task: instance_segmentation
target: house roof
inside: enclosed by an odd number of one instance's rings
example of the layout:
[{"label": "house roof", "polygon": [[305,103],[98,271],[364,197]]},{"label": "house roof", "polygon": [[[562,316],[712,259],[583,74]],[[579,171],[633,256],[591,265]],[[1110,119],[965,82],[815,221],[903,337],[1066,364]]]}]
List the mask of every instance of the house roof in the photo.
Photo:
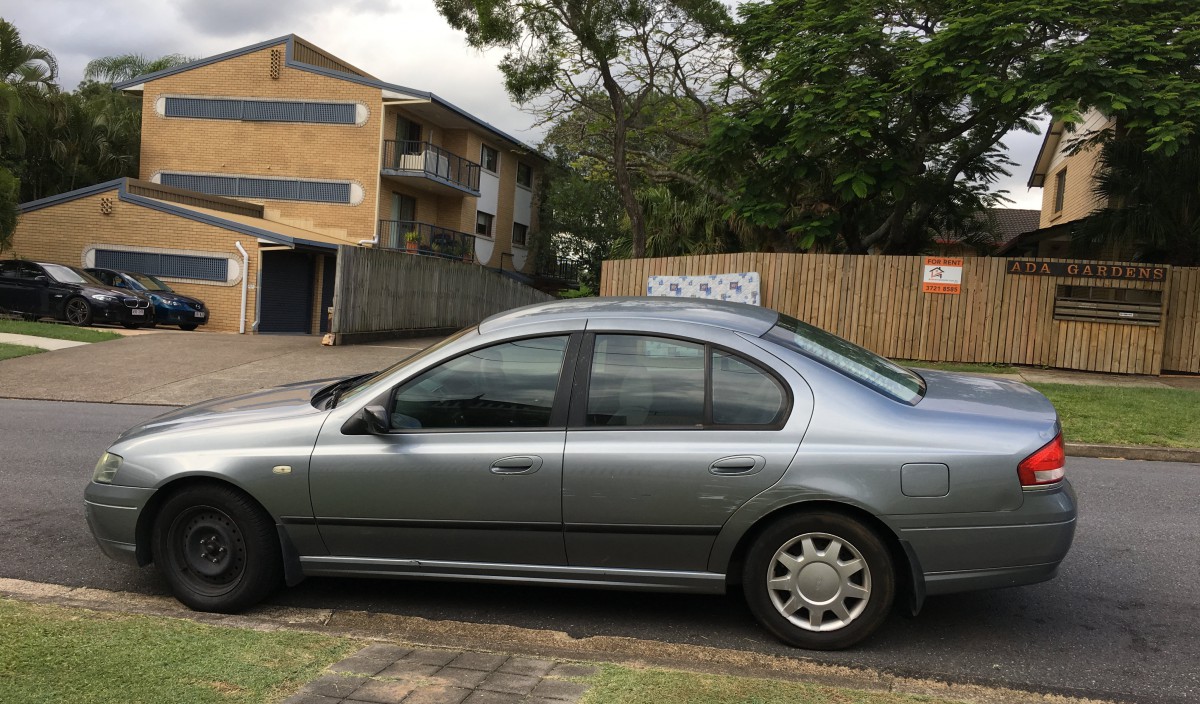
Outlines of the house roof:
[{"label": "house roof", "polygon": [[[20,213],[27,213],[116,189],[120,201],[200,222],[220,228],[282,245],[334,249],[347,242],[328,235],[238,212],[220,209],[226,200],[230,205],[241,202],[197,193],[197,202],[212,200],[211,207],[170,201],[150,195],[158,190],[160,185],[127,177],[113,180],[19,205]],[[168,189],[162,195],[187,193],[181,189]]]},{"label": "house roof", "polygon": [[[378,88],[382,91],[385,97],[416,99],[426,101],[460,117],[478,127],[543,160],[549,160],[534,148],[485,121],[429,91],[423,91],[383,81],[363,72],[313,45],[294,34],[288,34],[244,47],[140,76],[113,85],[116,89],[131,92],[141,92],[145,83],[254,52],[283,43],[286,44],[285,64],[289,67]],[[302,51],[315,52],[333,64],[342,66],[343,70],[303,62],[294,58],[298,44]]]},{"label": "house roof", "polygon": [[1051,162],[1058,149],[1065,127],[1064,120],[1054,120],[1046,131],[1027,185],[1031,187],[1040,187],[1044,186],[1046,176],[1048,175]]},{"label": "house roof", "polygon": [[[1030,209],[989,208],[987,214],[980,213],[976,217],[981,220],[988,218],[995,226],[994,231],[997,237],[995,243],[998,248],[1002,248],[1024,233],[1037,229],[1040,223],[1040,210]],[[954,236],[942,235],[937,238],[938,244],[957,244],[960,240]]]}]

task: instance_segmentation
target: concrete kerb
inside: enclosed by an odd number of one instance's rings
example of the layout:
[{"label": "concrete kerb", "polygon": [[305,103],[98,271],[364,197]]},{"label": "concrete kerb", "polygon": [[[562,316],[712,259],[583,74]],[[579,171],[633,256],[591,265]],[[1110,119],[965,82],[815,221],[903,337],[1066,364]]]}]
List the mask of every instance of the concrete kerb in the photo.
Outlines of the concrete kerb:
[{"label": "concrete kerb", "polygon": [[360,611],[264,606],[236,615],[193,612],[171,597],[99,590],[0,578],[0,596],[21,601],[95,610],[183,619],[210,625],[266,631],[298,630],[378,642],[402,643],[406,646],[509,654],[588,663],[608,662],[638,667],[658,667],[688,672],[795,681],[861,690],[938,697],[981,704],[1011,704],[1035,702],[1062,704],[1105,704],[1110,702],[1067,691],[1048,693],[1019,690],[994,683],[939,680],[858,667],[824,664],[798,657],[788,657],[705,646],[659,642],[618,636],[573,637],[561,631],[531,629],[508,625],[445,621]]},{"label": "concrete kerb", "polygon": [[1067,456],[1109,459],[1139,460],[1148,461],[1163,461],[1195,464],[1200,465],[1200,449],[1171,448],[1146,446],[1129,446],[1076,443],[1064,443]]}]

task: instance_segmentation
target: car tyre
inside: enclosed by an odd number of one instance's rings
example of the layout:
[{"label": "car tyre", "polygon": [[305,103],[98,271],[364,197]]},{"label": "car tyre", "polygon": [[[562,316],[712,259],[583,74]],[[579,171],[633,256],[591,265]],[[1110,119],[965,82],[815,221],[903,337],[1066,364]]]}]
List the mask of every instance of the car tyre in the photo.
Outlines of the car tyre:
[{"label": "car tyre", "polygon": [[85,299],[78,297],[73,297],[66,302],[64,306],[64,315],[68,323],[77,326],[83,327],[89,325],[92,321],[92,311],[90,306]]},{"label": "car tyre", "polygon": [[180,324],[179,326],[181,330],[186,331],[193,331],[197,329],[198,325],[196,324]]},{"label": "car tyre", "polygon": [[130,323],[122,323],[123,327],[133,330],[139,329],[141,326],[140,324]]},{"label": "car tyre", "polygon": [[786,643],[805,649],[834,650],[850,647],[868,637],[886,620],[895,597],[895,570],[888,548],[875,532],[860,522],[838,513],[815,512],[792,515],[771,524],[755,540],[745,560],[743,578],[745,598],[756,618],[775,636]]},{"label": "car tyre", "polygon": [[195,610],[228,613],[238,612],[262,600],[281,583],[283,574],[282,555],[273,521],[251,498],[230,487],[215,485],[200,485],[184,489],[170,496],[161,507],[155,522],[152,548],[154,560],[178,600]]}]

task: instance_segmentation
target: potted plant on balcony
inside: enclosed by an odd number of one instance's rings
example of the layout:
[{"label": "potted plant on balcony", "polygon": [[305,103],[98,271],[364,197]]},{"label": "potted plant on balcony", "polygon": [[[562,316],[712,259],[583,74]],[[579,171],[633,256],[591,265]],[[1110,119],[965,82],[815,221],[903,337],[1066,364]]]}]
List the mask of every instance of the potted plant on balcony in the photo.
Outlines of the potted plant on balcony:
[{"label": "potted plant on balcony", "polygon": [[419,248],[421,237],[419,232],[414,230],[415,231],[410,231],[405,235],[406,245],[406,250],[411,253],[417,252]]}]

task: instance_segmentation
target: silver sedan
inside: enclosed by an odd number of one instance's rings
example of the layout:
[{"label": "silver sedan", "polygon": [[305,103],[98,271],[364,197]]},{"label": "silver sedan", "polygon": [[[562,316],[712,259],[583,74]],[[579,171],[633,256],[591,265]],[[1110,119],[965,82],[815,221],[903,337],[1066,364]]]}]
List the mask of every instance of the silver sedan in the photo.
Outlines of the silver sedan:
[{"label": "silver sedan", "polygon": [[1057,414],[1045,397],[1025,385],[987,378],[904,368],[815,327],[765,308],[699,300],[605,298],[548,303],[497,315],[374,375],[293,385],[176,410],[123,433],[100,460],[85,496],[87,520],[104,553],[136,565],[157,564],[179,600],[196,610],[237,611],[312,575],[426,578],[719,594],[739,583],[754,614],[771,633],[796,647],[846,648],[873,633],[894,607],[916,613],[927,595],[1034,583],[1052,578],[1073,541],[1076,499],[1064,475],[1063,444]]}]

